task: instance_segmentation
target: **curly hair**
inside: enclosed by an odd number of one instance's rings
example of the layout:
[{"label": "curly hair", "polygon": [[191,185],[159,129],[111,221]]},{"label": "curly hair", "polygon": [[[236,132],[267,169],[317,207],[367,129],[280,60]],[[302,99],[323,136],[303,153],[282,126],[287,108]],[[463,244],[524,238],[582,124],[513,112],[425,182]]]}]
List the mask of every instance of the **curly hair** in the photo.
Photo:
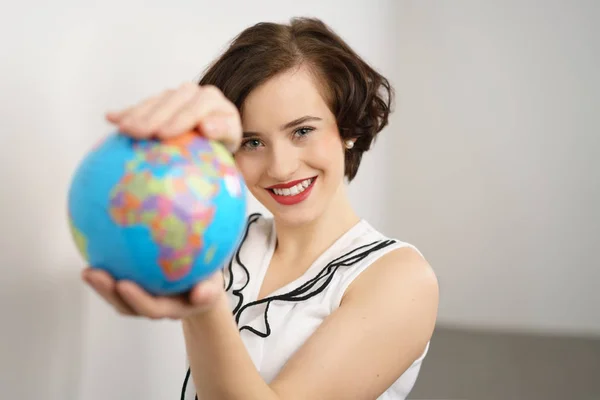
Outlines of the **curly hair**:
[{"label": "curly hair", "polygon": [[364,152],[370,149],[377,134],[387,125],[393,99],[393,90],[388,80],[372,68],[335,33],[318,18],[292,18],[289,24],[262,22],[247,28],[234,38],[225,52],[208,67],[198,84],[215,86],[242,111],[244,101],[251,91],[272,77],[295,67],[307,66],[321,85],[330,110],[335,117],[342,140],[354,139],[354,148],[345,151],[345,177],[351,182],[356,175]]}]

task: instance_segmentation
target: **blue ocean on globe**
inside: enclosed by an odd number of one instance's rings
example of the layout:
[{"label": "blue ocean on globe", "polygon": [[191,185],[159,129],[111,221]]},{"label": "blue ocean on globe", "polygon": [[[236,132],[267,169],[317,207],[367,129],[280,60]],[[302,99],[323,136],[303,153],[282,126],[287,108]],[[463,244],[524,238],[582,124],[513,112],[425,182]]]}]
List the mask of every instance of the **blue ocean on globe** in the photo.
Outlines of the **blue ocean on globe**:
[{"label": "blue ocean on globe", "polygon": [[126,279],[137,283],[152,295],[171,295],[185,292],[226,264],[239,244],[245,225],[247,208],[247,189],[230,153],[219,143],[191,133],[167,141],[149,140],[136,140],[116,132],[105,139],[86,155],[75,171],[68,194],[68,216],[72,236],[79,251],[90,266],[105,270],[118,280]]}]

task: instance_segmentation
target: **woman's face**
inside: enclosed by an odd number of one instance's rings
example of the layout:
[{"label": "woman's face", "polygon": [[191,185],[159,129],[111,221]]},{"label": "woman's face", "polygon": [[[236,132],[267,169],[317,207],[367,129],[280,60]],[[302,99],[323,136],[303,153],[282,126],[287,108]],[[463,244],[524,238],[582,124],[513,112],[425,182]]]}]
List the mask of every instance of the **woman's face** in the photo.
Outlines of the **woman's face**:
[{"label": "woman's face", "polygon": [[343,183],[344,173],[344,150],[334,115],[330,111],[312,75],[303,67],[278,75],[252,91],[244,102],[242,110],[242,121],[244,136],[241,147],[235,155],[236,162],[250,191],[274,216],[278,221],[287,224],[299,224],[311,221],[318,217],[329,207],[333,205]]}]

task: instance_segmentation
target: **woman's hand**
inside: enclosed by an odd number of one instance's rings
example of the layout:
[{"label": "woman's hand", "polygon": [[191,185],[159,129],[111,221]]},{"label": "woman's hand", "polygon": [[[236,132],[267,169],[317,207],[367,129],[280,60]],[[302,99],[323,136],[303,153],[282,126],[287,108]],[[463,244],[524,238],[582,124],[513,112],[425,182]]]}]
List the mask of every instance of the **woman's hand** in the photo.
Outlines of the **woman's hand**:
[{"label": "woman's hand", "polygon": [[225,97],[219,89],[213,86],[200,86],[191,82],[182,84],[179,88],[167,90],[162,93],[144,100],[137,104],[122,110],[107,113],[106,117],[108,121],[118,126],[120,131],[135,138],[144,138],[155,137],[161,139],[170,138],[194,130],[210,139],[221,141],[230,151],[235,152],[239,147],[242,136],[242,131],[240,115],[235,105]]},{"label": "woman's hand", "polygon": [[[235,105],[225,97],[219,89],[213,86],[201,86],[191,82],[182,84],[179,88],[165,91],[124,109],[106,113],[106,119],[116,125],[121,133],[140,139],[153,137],[160,139],[171,138],[195,130],[207,138],[220,141],[233,153],[238,149],[242,138],[242,131],[240,115]],[[224,297],[222,273],[218,272],[208,279],[198,284],[187,295],[154,297],[134,283],[127,281],[116,281],[107,273],[99,269],[89,268],[83,271],[82,277],[94,290],[120,313],[124,315],[143,316],[152,319],[181,319],[196,315],[211,309],[213,305]]]},{"label": "woman's hand", "polygon": [[225,292],[223,286],[223,276],[220,270],[207,279],[199,283],[188,293],[175,296],[154,296],[148,293],[138,285],[130,281],[116,281],[105,271],[93,268],[87,268],[82,273],[82,278],[105,300],[117,310],[121,315],[145,317],[151,319],[183,319],[195,316],[211,310],[219,301],[225,301]]}]

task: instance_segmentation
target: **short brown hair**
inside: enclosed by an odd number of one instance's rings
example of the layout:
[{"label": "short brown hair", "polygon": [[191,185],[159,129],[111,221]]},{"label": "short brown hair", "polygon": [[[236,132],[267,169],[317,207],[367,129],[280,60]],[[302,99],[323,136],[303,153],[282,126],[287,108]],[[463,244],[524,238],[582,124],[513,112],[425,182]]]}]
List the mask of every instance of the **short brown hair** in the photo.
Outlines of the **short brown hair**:
[{"label": "short brown hair", "polygon": [[374,70],[335,33],[319,19],[309,18],[293,18],[288,25],[269,22],[261,22],[246,29],[234,38],[227,50],[206,70],[198,84],[216,86],[241,110],[245,99],[252,90],[272,77],[299,65],[306,65],[323,85],[330,109],[335,116],[342,140],[355,139],[355,146],[345,152],[345,175],[350,182],[355,177],[364,152],[369,150],[375,137],[387,124],[394,92],[387,79]]}]

